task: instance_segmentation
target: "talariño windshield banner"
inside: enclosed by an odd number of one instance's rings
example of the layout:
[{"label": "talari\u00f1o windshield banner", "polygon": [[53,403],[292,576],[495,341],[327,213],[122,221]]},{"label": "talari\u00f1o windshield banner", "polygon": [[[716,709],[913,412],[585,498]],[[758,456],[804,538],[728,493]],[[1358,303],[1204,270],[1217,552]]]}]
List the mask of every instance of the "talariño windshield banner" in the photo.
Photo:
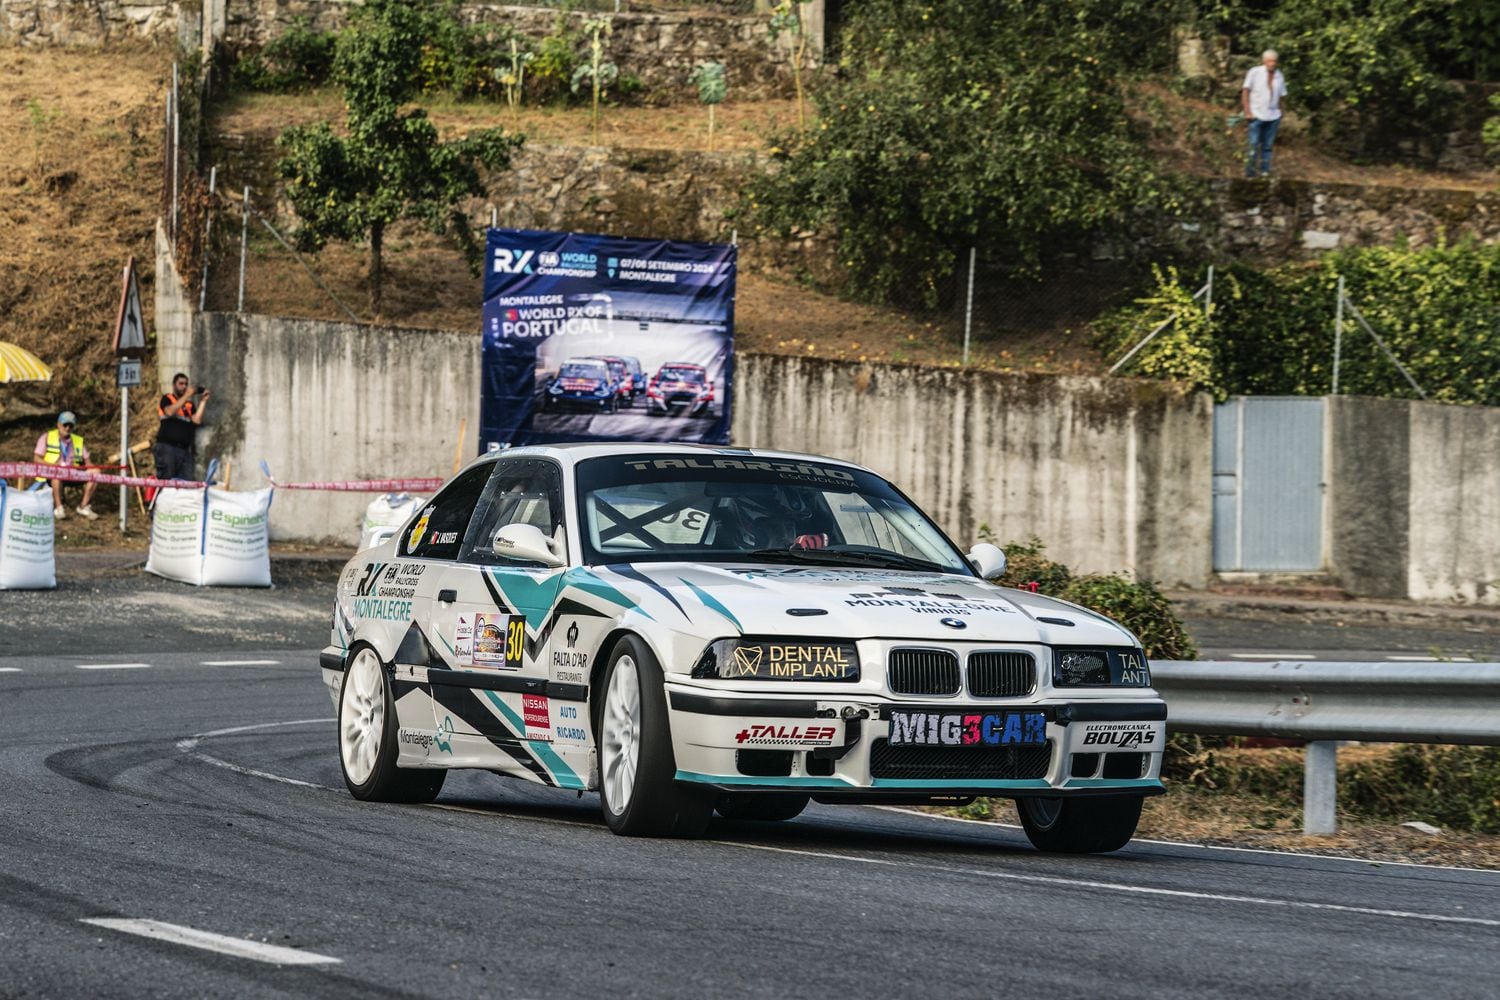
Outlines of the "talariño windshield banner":
[{"label": "talari\u00f1o windshield banner", "polygon": [[488,233],[483,304],[483,374],[480,449],[569,441],[672,441],[726,444],[730,433],[733,326],[737,249],[729,245],[492,228]]}]

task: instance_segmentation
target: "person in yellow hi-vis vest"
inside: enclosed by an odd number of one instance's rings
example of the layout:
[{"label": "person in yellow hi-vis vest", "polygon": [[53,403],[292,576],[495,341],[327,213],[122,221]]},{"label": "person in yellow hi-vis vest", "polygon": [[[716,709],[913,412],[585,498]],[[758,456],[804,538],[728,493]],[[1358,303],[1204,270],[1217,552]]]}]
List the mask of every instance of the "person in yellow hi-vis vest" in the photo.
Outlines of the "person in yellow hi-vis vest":
[{"label": "person in yellow hi-vis vest", "polygon": [[[70,411],[64,411],[58,417],[57,426],[39,437],[34,453],[37,461],[42,463],[82,468],[89,462],[89,454],[81,435],[74,433],[77,417]],[[82,504],[76,509],[79,515],[94,520],[98,515],[92,510],[91,502],[96,486],[95,482],[85,482],[83,486]],[[60,520],[66,516],[62,492],[63,481],[54,479],[50,481],[55,505],[55,517]]]}]

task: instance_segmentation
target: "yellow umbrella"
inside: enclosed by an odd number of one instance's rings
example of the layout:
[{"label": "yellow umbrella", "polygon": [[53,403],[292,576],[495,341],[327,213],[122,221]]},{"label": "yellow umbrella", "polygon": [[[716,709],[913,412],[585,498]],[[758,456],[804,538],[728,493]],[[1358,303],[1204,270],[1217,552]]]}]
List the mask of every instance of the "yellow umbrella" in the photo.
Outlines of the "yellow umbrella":
[{"label": "yellow umbrella", "polygon": [[12,343],[0,341],[0,382],[35,381],[49,381],[53,373],[51,368],[30,352]]}]

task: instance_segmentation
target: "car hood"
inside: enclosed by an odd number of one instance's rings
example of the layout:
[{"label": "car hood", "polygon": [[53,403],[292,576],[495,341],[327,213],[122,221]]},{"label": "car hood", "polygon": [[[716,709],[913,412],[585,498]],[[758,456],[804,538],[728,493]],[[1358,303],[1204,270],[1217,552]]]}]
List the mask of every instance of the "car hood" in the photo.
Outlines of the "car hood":
[{"label": "car hood", "polygon": [[924,639],[957,642],[1136,645],[1131,633],[1100,615],[1061,601],[955,574],[833,567],[789,567],[753,564],[704,565],[695,563],[640,562],[597,568],[657,621],[710,637],[739,634],[866,638]]}]

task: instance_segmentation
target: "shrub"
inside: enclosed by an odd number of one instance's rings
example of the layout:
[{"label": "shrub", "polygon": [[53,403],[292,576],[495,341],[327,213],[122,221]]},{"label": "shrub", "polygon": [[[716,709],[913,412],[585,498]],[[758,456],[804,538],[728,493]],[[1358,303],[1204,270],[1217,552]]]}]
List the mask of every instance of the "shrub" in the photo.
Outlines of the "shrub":
[{"label": "shrub", "polygon": [[[1118,622],[1139,636],[1148,659],[1195,659],[1198,655],[1196,647],[1168,600],[1154,583],[1133,581],[1117,574],[1096,574],[1074,576],[1068,567],[1045,557],[1042,542],[1034,536],[1026,542],[1006,544],[1007,570],[1000,582],[1004,585],[1032,591],[1080,605]],[[981,538],[989,533],[987,528],[981,528]]]},{"label": "shrub", "polygon": [[1142,133],[1126,114],[1120,86],[1130,66],[1113,58],[1119,38],[1137,37],[1119,3],[1035,3],[1028,0],[952,0],[943,4],[898,0],[871,0],[848,7],[840,76],[815,94],[819,119],[814,126],[778,138],[783,169],[753,181],[746,192],[750,219],[761,231],[784,236],[795,231],[832,232],[854,293],[880,300],[920,298],[936,306],[961,254],[976,245],[988,259],[1034,268],[1060,240],[1118,226],[1140,211],[1176,208],[1179,197],[1158,174]]},{"label": "shrub", "polygon": [[[1294,264],[1262,272],[1241,264],[1216,273],[1213,316],[1205,317],[1175,270],[1158,270],[1155,290],[1129,307],[1102,318],[1093,326],[1098,344],[1107,357],[1118,357],[1163,318],[1174,314],[1191,332],[1193,351],[1185,351],[1177,337],[1164,335],[1143,350],[1126,370],[1192,382],[1221,396],[1238,393],[1320,395],[1331,391],[1336,288],[1342,274],[1348,297],[1433,400],[1500,406],[1500,246],[1465,242],[1412,249],[1402,246],[1351,249],[1328,254],[1313,265]],[[1350,394],[1413,397],[1415,392],[1346,308],[1339,391]]]},{"label": "shrub", "polygon": [[1284,58],[1291,106],[1301,102],[1312,111],[1313,128],[1326,139],[1336,140],[1354,155],[1395,152],[1395,143],[1415,132],[1440,130],[1455,103],[1456,95],[1444,76],[1440,64],[1453,45],[1447,24],[1455,0],[1322,0],[1290,2],[1283,0],[1253,37],[1255,49],[1276,48]]},{"label": "shrub", "polygon": [[245,55],[238,60],[233,71],[233,79],[237,85],[250,90],[270,92],[283,92],[309,89],[326,84],[331,73],[337,37],[334,33],[313,30],[305,17],[297,17],[285,33],[271,41],[258,52]]},{"label": "shrub", "polygon": [[1340,800],[1346,810],[1372,818],[1402,821],[1419,819],[1456,829],[1487,833],[1500,833],[1500,747],[1402,745],[1387,757],[1349,767],[1341,779]]}]

